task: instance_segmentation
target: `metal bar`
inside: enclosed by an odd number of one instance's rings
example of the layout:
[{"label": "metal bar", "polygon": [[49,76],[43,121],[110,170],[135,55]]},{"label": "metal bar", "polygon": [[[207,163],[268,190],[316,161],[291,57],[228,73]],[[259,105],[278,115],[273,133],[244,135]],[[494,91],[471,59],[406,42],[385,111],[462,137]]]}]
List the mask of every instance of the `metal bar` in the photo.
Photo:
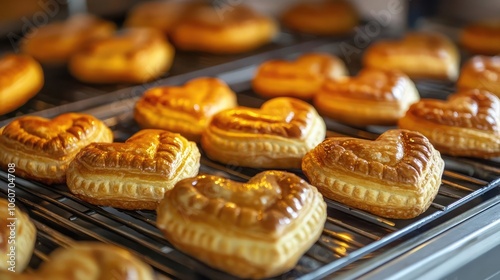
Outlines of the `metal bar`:
[{"label": "metal bar", "polygon": [[454,188],[470,192],[471,192],[475,191],[471,189],[456,183],[454,183],[448,180],[442,179],[442,183]]},{"label": "metal bar", "polygon": [[344,222],[337,219],[331,218],[332,217],[327,217],[327,221],[331,222],[332,223],[345,228],[349,230],[354,232],[371,239],[374,240],[378,240],[381,238],[380,237],[370,233],[358,228],[345,223]]}]

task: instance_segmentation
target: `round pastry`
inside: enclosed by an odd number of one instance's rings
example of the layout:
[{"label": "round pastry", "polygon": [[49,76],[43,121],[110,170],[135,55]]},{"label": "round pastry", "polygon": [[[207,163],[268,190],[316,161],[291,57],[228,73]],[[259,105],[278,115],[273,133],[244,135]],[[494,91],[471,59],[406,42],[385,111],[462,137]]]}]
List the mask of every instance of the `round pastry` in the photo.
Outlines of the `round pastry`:
[{"label": "round pastry", "polygon": [[[36,228],[30,219],[28,215],[23,212],[16,206],[15,195],[11,197],[11,194],[15,194],[14,189],[10,187],[8,189],[8,200],[0,198],[0,271],[4,270],[16,272],[21,272],[27,267],[31,259],[36,239]],[[2,276],[0,279],[4,279]]]},{"label": "round pastry", "polygon": [[0,115],[8,113],[20,107],[37,94],[44,84],[44,75],[41,67],[31,56],[10,54],[3,56],[0,60]]},{"label": "round pastry", "polygon": [[492,158],[500,156],[500,101],[498,97],[488,92],[475,89],[466,91],[450,95],[447,101],[432,99],[423,99],[411,106],[404,117],[399,120],[399,127],[418,131],[427,137],[441,153],[456,156],[465,156],[483,158]]},{"label": "round pastry", "polygon": [[175,45],[182,50],[207,52],[219,54],[234,53],[239,53],[249,51],[259,47],[269,42],[274,38],[278,31],[278,27],[274,20],[269,17],[262,15],[251,9],[243,5],[238,5],[227,9],[219,8],[215,8],[210,5],[198,5],[184,18],[178,22],[172,31],[171,38]]},{"label": "round pastry", "polygon": [[310,99],[316,94],[325,80],[329,78],[335,78],[347,75],[348,73],[344,62],[337,57],[332,55],[320,53],[309,53],[301,56],[295,61],[291,62],[280,60],[270,60],[260,65],[255,76],[252,81],[252,85],[255,92],[265,97],[273,97],[286,96],[304,99]]},{"label": "round pastry", "polygon": [[113,132],[102,122],[91,115],[72,113],[66,113],[58,116],[51,120],[34,116],[23,116],[0,128],[0,166],[3,170],[7,170],[9,164],[15,164],[15,174],[26,179],[32,179],[47,184],[64,183],[66,179],[66,171],[69,164],[78,152],[84,147],[93,142],[113,142]]},{"label": "round pastry", "polygon": [[313,244],[320,237],[326,218],[326,204],[317,189],[292,173],[276,171],[265,171],[256,175],[246,183],[240,183],[216,176],[204,175],[180,181],[172,190],[166,193],[157,210],[158,214],[157,225],[171,243],[177,248],[211,266],[242,278],[265,278],[279,275],[293,268],[299,259]]},{"label": "round pastry", "polygon": [[325,197],[335,200],[352,207],[364,210],[383,217],[398,219],[411,219],[426,211],[437,194],[444,168],[444,161],[425,136],[417,132],[396,129],[385,132],[374,141],[358,139],[349,137],[336,137],[328,138],[305,156],[301,168],[309,180]]},{"label": "round pastry", "polygon": [[124,143],[93,143],[82,149],[71,163],[67,172],[67,185],[71,192],[83,200],[93,204],[104,206],[110,206],[123,209],[138,210],[142,209],[155,210],[166,191],[174,187],[175,183],[182,179],[197,176],[200,165],[200,153],[195,143],[189,141],[180,135],[162,130],[145,129],[138,132],[131,137]]},{"label": "round pastry", "polygon": [[500,56],[489,57],[485,56],[478,56],[473,57],[465,63],[465,64],[462,68],[457,84],[458,89],[462,91],[472,89],[479,89],[488,91],[500,97]]},{"label": "round pastry", "polygon": [[305,33],[320,35],[340,35],[348,33],[352,31],[354,27],[358,25],[359,21],[358,11],[347,1],[341,0],[334,0],[332,1],[326,0],[320,1],[303,1],[292,7],[283,14],[282,19],[283,24],[290,29]]},{"label": "round pastry", "polygon": [[25,36],[20,45],[22,51],[32,56],[37,60],[43,63],[63,63],[67,62],[71,55],[75,53],[84,44],[93,40],[108,37],[112,35],[116,28],[114,23],[100,19],[92,15],[84,14],[79,14],[71,17],[65,21],[53,23],[41,26]]},{"label": "round pastry", "polygon": [[174,49],[166,40],[162,34],[157,30],[145,28],[136,28],[132,29],[124,29],[115,36],[93,41],[81,48],[76,54],[72,56],[69,62],[69,69],[72,75],[83,82],[94,83],[143,83],[155,79],[165,73],[171,66],[174,55]]},{"label": "round pastry", "polygon": [[155,87],[147,90],[135,105],[134,118],[142,128],[157,128],[179,133],[190,140],[199,142],[202,131],[206,128],[210,120],[214,114],[225,109],[233,108],[237,106],[236,95],[227,85],[224,81],[216,78],[203,77],[191,80],[184,85],[179,87],[169,86]]},{"label": "round pastry", "polygon": [[495,55],[500,54],[500,19],[495,21],[491,21],[479,22],[466,26],[463,30],[460,37],[460,42],[462,46],[470,52],[480,54],[491,55]]},{"label": "round pastry", "polygon": [[363,56],[363,63],[365,67],[386,70],[399,70],[403,72],[413,79],[427,78],[449,80],[455,81],[458,77],[460,56],[458,50],[451,40],[443,35],[435,33],[415,33],[408,33],[402,40],[384,40],[376,42],[370,45]]},{"label": "round pastry", "polygon": [[404,115],[409,106],[420,99],[418,92],[413,82],[404,74],[398,71],[386,71],[375,69],[364,69],[355,77],[348,77],[331,80],[326,81],[314,98],[314,105],[322,115],[326,116],[344,123],[356,126],[377,125],[393,125],[397,124],[398,119]]},{"label": "round pastry", "polygon": [[112,245],[94,242],[80,242],[69,248],[59,248],[49,255],[49,259],[41,264],[37,270],[29,273],[20,274],[16,274],[4,271],[0,271],[0,279],[5,280],[42,280],[46,279],[57,280],[141,280],[153,280],[157,279],[153,270],[150,266],[128,251],[119,247]]},{"label": "round pastry", "polygon": [[303,156],[325,138],[326,128],[324,121],[310,104],[300,100],[286,97],[272,99],[264,103],[260,109],[243,107],[225,110],[215,115],[202,135],[201,143],[204,151],[208,157],[219,162],[241,166],[260,168],[299,168]]}]

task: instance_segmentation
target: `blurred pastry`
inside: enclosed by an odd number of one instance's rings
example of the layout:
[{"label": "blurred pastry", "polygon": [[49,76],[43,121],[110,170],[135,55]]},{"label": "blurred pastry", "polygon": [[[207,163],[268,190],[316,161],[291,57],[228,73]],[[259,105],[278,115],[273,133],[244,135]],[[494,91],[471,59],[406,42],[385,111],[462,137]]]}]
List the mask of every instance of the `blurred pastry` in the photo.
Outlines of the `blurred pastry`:
[{"label": "blurred pastry", "polygon": [[461,34],[460,38],[460,42],[463,47],[470,52],[475,54],[496,55],[500,54],[500,19],[495,21],[486,21],[474,23],[469,25],[464,28]]},{"label": "blurred pastry", "polygon": [[328,138],[305,156],[301,167],[309,180],[325,197],[335,200],[352,207],[364,210],[383,217],[397,219],[411,219],[426,211],[438,192],[444,167],[444,161],[425,136],[417,132],[396,129],[385,132],[374,141],[358,139],[349,137],[336,137]]},{"label": "blurred pastry", "polygon": [[443,35],[435,33],[420,33],[415,32],[407,34],[400,40],[384,40],[378,41],[370,45],[363,56],[363,63],[365,67],[382,69],[383,70],[399,70],[403,72],[413,79],[427,78],[434,79],[439,79],[455,81],[458,77],[460,56],[456,46],[448,38]]},{"label": "blurred pastry", "polygon": [[458,90],[479,89],[488,91],[500,97],[500,56],[491,57],[478,55],[473,57],[466,62],[462,68],[457,84]]},{"label": "blurred pastry", "polygon": [[423,99],[419,102],[411,106],[404,117],[399,120],[399,127],[418,131],[427,137],[441,153],[456,156],[465,156],[483,158],[492,158],[500,156],[500,101],[498,97],[488,92],[475,89],[456,93],[449,96],[447,101],[432,99]]},{"label": "blurred pastry", "polygon": [[67,113],[58,116],[51,120],[35,116],[23,116],[0,128],[0,167],[4,170],[8,170],[8,164],[15,164],[15,175],[26,178],[49,184],[64,183],[66,179],[66,171],[69,164],[79,151],[84,147],[93,142],[113,142],[113,133],[104,123],[91,115],[75,113]]},{"label": "blurred pastry", "polygon": [[[21,272],[27,267],[31,259],[36,239],[36,228],[30,219],[28,215],[21,211],[21,209],[13,202],[2,198],[0,201],[0,246],[2,253],[0,256],[0,271],[10,270],[14,269],[15,272]],[[8,194],[15,194],[15,187],[9,187],[9,184],[14,184],[15,180],[10,180],[10,175],[6,184]],[[9,195],[9,199],[15,197]],[[1,280],[6,278],[0,277]]]},{"label": "blurred pastry", "polygon": [[73,247],[65,248],[59,248],[50,254],[49,259],[41,264],[37,270],[28,273],[20,274],[16,274],[4,271],[0,271],[0,279],[5,280],[41,280],[45,279],[58,280],[143,280],[155,280],[157,278],[152,268],[138,257],[126,250],[116,246],[97,242],[78,242]]},{"label": "blurred pastry", "polygon": [[275,21],[271,18],[261,14],[241,4],[224,9],[210,5],[199,5],[193,9],[181,20],[178,23],[172,31],[171,37],[173,42],[179,49],[191,51],[197,51],[220,54],[239,53],[249,51],[257,48],[271,41],[277,34],[278,30],[278,26]]},{"label": "blurred pastry", "polygon": [[154,210],[166,191],[172,188],[179,180],[197,175],[200,167],[200,153],[195,143],[189,141],[180,135],[162,130],[145,129],[138,132],[123,143],[93,143],[82,149],[71,163],[67,172],[67,185],[71,192],[83,200],[96,205],[109,206],[123,209],[138,210],[143,209]]},{"label": "blurred pastry", "polygon": [[43,71],[39,63],[29,56],[25,55],[8,54],[0,58],[0,115],[8,113],[20,107],[37,94],[43,86],[44,82],[44,76]]},{"label": "blurred pastry", "polygon": [[115,32],[116,28],[115,23],[100,19],[92,15],[84,14],[79,14],[71,17],[64,21],[56,22],[41,26],[25,36],[20,45],[22,52],[29,54],[42,63],[55,64],[68,62],[69,57],[85,44],[95,39],[99,39],[109,37]]},{"label": "blurred pastry", "polygon": [[349,2],[344,0],[322,0],[320,1],[303,1],[295,5],[289,9],[283,14],[282,19],[283,24],[290,29],[305,33],[320,35],[342,35],[351,32],[355,26],[359,25],[359,16],[357,11],[353,5]]},{"label": "blurred pastry", "polygon": [[174,56],[174,49],[159,31],[147,28],[132,28],[123,30],[112,37],[95,40],[81,48],[76,54],[72,56],[69,62],[69,69],[72,75],[83,82],[94,83],[143,83],[155,79],[164,74],[171,66]]},{"label": "blurred pastry", "polygon": [[207,126],[210,120],[214,114],[225,109],[233,108],[237,106],[236,95],[227,85],[224,81],[216,78],[203,77],[191,80],[183,86],[165,86],[148,89],[135,105],[134,118],[142,128],[157,128],[179,133],[190,140],[195,141],[199,141],[202,132]]},{"label": "blurred pastry", "polygon": [[293,268],[301,256],[311,247],[321,234],[326,218],[326,204],[317,189],[292,173],[277,171],[265,171],[256,175],[246,183],[241,183],[215,176],[204,175],[180,181],[172,190],[166,193],[158,208],[157,225],[171,243],[177,248],[211,266],[242,278],[265,278],[279,275]]},{"label": "blurred pastry", "polygon": [[304,99],[310,99],[316,94],[325,80],[329,78],[335,78],[347,75],[348,72],[343,61],[337,57],[329,54],[319,53],[308,53],[300,56],[297,60],[291,62],[283,60],[273,60],[267,61],[260,65],[255,76],[252,81],[252,85],[255,92],[265,97],[276,97],[283,96],[294,97]]},{"label": "blurred pastry", "polygon": [[331,80],[326,81],[321,89],[314,97],[314,105],[321,114],[344,123],[356,126],[377,125],[395,125],[398,119],[404,115],[409,106],[419,100],[419,95],[414,83],[404,74],[398,71],[387,71],[375,69],[364,69],[355,77],[348,77]]},{"label": "blurred pastry", "polygon": [[213,117],[207,128],[202,135],[201,144],[207,156],[212,159],[223,163],[241,166],[260,168],[276,168],[280,169],[291,168],[299,168],[303,155],[325,139],[326,129],[324,121],[310,104],[294,98],[281,97],[272,99],[266,102],[259,108],[238,107],[220,112]]}]

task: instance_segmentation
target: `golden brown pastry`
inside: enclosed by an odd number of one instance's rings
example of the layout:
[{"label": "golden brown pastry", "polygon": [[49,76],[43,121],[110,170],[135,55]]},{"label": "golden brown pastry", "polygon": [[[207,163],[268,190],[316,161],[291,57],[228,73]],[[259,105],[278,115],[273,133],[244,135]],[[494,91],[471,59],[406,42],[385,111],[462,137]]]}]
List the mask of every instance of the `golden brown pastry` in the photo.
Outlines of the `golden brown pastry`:
[{"label": "golden brown pastry", "polygon": [[[9,188],[9,184],[14,185],[15,177],[9,176],[7,185],[8,199],[0,199],[0,271],[5,270],[15,272],[21,272],[27,267],[31,259],[36,239],[36,228],[30,219],[28,215],[21,211],[15,199],[15,186]],[[0,279],[5,279],[1,277]]]},{"label": "golden brown pastry", "polygon": [[359,24],[359,14],[349,1],[339,0],[323,0],[321,1],[303,1],[295,5],[285,12],[282,17],[283,24],[289,28],[300,32],[318,35],[341,35],[351,32],[355,26]]},{"label": "golden brown pastry", "polygon": [[92,15],[84,14],[79,14],[71,17],[64,21],[53,23],[41,26],[30,33],[21,41],[21,50],[26,53],[32,56],[37,60],[43,63],[55,64],[68,62],[69,57],[85,44],[93,40],[108,37],[112,35],[116,28],[114,23],[100,19]]},{"label": "golden brown pastry", "polygon": [[394,129],[386,132],[379,136],[375,141],[365,140],[348,137],[336,137],[328,138],[305,156],[302,163],[302,169],[309,180],[325,197],[338,201],[352,207],[358,208],[386,218],[403,219],[413,218],[426,211],[438,192],[444,167],[444,163],[438,151],[434,149],[426,137],[419,133],[407,130]]},{"label": "golden brown pastry", "polygon": [[215,8],[211,5],[199,5],[193,9],[181,20],[176,25],[172,32],[171,37],[173,42],[179,49],[191,51],[198,51],[221,54],[232,53],[239,53],[249,51],[259,47],[271,41],[276,35],[278,31],[278,26],[272,18],[260,14],[246,6],[240,4],[227,9],[223,9]]},{"label": "golden brown pastry", "polygon": [[460,42],[463,47],[470,52],[478,54],[493,55],[500,54],[500,19],[495,21],[487,21],[474,23],[469,25],[464,28],[460,36]]},{"label": "golden brown pastry", "polygon": [[341,122],[357,126],[376,125],[393,125],[397,124],[398,119],[404,115],[409,106],[420,98],[417,90],[413,82],[404,74],[398,71],[387,71],[375,69],[364,69],[355,77],[348,77],[331,80],[326,81],[321,89],[314,97],[314,105],[321,114]]},{"label": "golden brown pastry", "polygon": [[301,159],[311,149],[324,140],[326,132],[325,122],[310,104],[300,100],[286,97],[272,99],[264,103],[260,109],[243,107],[239,107],[223,111],[215,115],[202,135],[201,143],[204,151],[209,158],[224,163],[241,166],[260,168],[300,168]]},{"label": "golden brown pastry", "polygon": [[84,147],[93,142],[113,142],[113,133],[105,124],[91,115],[75,113],[66,113],[58,116],[51,120],[45,118],[33,116],[23,116],[0,128],[0,167],[6,171],[9,163],[15,163],[15,175],[47,184],[65,183],[66,179],[66,171],[69,164],[79,151]]},{"label": "golden brown pastry", "polygon": [[145,28],[132,28],[123,30],[112,37],[92,41],[79,50],[76,54],[72,56],[69,62],[69,69],[72,75],[83,82],[94,83],[143,83],[157,78],[166,72],[171,66],[174,55],[174,49],[166,40],[162,34],[157,30]]},{"label": "golden brown pastry", "polygon": [[94,242],[80,242],[69,248],[58,248],[49,256],[49,260],[43,263],[36,271],[20,274],[16,274],[4,271],[0,271],[0,279],[5,280],[89,280],[155,280],[156,277],[152,268],[130,252],[117,246]]},{"label": "golden brown pastry", "polygon": [[83,200],[93,204],[133,210],[145,209],[152,210],[156,209],[165,192],[173,187],[179,180],[197,175],[200,167],[200,153],[195,143],[189,141],[180,135],[163,130],[146,129],[138,132],[123,143],[94,143],[82,149],[71,163],[67,172],[67,184],[71,192]]},{"label": "golden brown pastry", "polygon": [[383,70],[399,70],[403,72],[413,79],[425,78],[449,80],[453,81],[457,79],[459,70],[459,63],[460,57],[457,49],[453,42],[443,35],[435,33],[422,33],[414,32],[408,34],[400,40],[384,40],[376,42],[370,45],[363,56],[363,63],[365,67],[382,69]]},{"label": "golden brown pastry", "polygon": [[255,92],[265,97],[273,97],[286,96],[304,99],[311,99],[317,92],[326,79],[344,76],[348,74],[346,67],[343,61],[337,57],[332,55],[321,53],[308,53],[299,57],[296,61],[290,62],[283,60],[270,60],[260,65],[255,76],[252,81],[252,85]]},{"label": "golden brown pastry", "polygon": [[225,109],[233,108],[237,106],[236,95],[227,85],[224,81],[216,78],[203,77],[191,80],[184,85],[176,87],[172,86],[155,87],[146,91],[136,104],[134,113],[134,117],[141,127],[146,128],[157,128],[179,133],[190,140],[199,142],[202,131],[206,128],[210,120],[214,114]]},{"label": "golden brown pastry", "polygon": [[299,259],[313,244],[320,237],[326,218],[326,205],[318,190],[294,174],[278,171],[265,171],[256,175],[246,183],[240,183],[216,176],[204,175],[180,181],[171,191],[166,193],[157,210],[158,214],[157,225],[171,243],[177,248],[211,266],[242,278],[263,278],[276,276],[293,268]]},{"label": "golden brown pastry", "polygon": [[478,55],[473,57],[466,62],[462,68],[457,84],[458,89],[462,91],[472,89],[479,89],[488,91],[500,97],[500,56],[491,57]]},{"label": "golden brown pastry", "polygon": [[21,55],[9,54],[0,58],[0,115],[8,113],[20,107],[28,101],[38,93],[44,84],[44,76],[43,71],[39,63],[32,58],[26,55]]},{"label": "golden brown pastry", "polygon": [[423,99],[419,102],[411,106],[404,117],[399,120],[399,127],[418,131],[427,137],[441,153],[456,156],[466,156],[482,158],[491,158],[500,156],[500,101],[498,97],[488,92],[475,89],[457,93],[449,96],[447,101],[432,99]]}]

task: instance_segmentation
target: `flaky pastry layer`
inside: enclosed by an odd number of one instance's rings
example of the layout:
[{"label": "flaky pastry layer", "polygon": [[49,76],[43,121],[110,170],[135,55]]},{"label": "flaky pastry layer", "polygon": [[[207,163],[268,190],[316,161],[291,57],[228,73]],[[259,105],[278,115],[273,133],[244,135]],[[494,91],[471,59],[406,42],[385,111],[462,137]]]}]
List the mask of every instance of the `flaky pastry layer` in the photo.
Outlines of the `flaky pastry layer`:
[{"label": "flaky pastry layer", "polygon": [[462,91],[473,89],[478,89],[488,91],[500,97],[500,56],[489,57],[477,55],[468,60],[462,68],[457,84],[458,89]]}]

